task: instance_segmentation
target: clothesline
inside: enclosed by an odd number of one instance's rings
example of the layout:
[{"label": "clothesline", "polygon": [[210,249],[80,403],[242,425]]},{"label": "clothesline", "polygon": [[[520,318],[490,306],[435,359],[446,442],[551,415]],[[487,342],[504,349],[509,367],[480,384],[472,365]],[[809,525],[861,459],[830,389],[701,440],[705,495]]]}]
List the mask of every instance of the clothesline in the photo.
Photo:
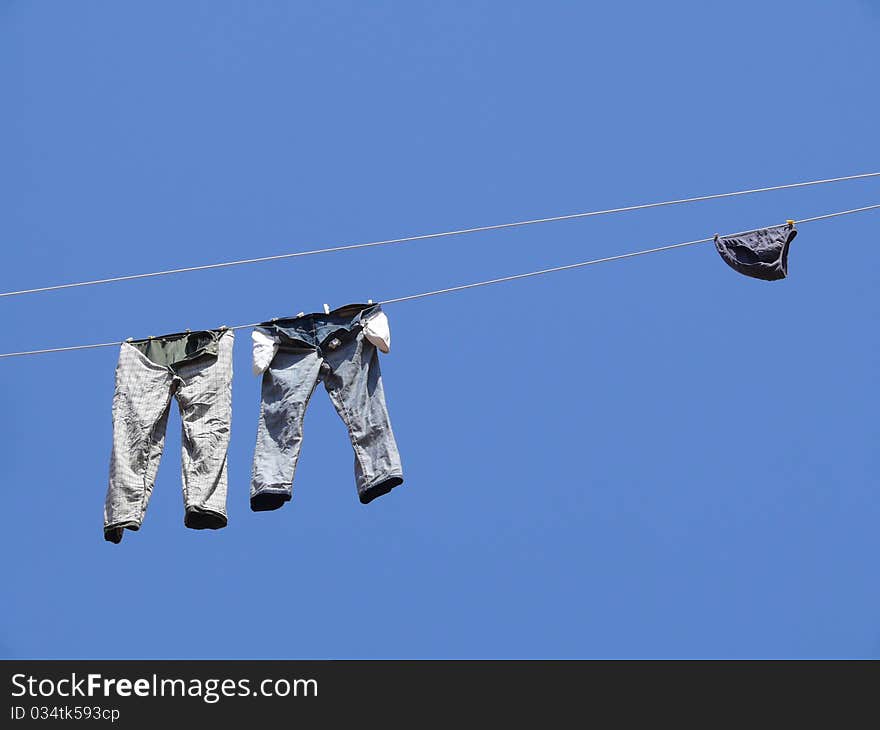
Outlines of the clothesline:
[{"label": "clothesline", "polygon": [[[709,242],[715,240],[713,236],[700,239],[672,244],[554,267],[435,290],[384,300],[377,303],[383,305],[394,304],[449,293],[574,269],[686,247]],[[5,353],[0,354],[0,358],[6,358],[109,347],[122,345],[123,341],[108,342],[37,350]],[[880,204],[871,205],[797,220],[793,223],[801,224],[824,220],[871,210],[880,209]],[[232,326],[227,329],[237,330],[255,327],[262,322],[255,322]],[[749,231],[743,231],[732,234],[723,234],[727,236],[736,236]]]},{"label": "clothesline", "polygon": [[718,199],[860,179],[880,176],[880,171],[831,178],[757,188],[716,194],[711,194],[679,199],[562,215],[418,235],[392,239],[345,245],[195,266],[185,267],[152,272],[61,284],[14,291],[0,292],[0,298],[53,291],[71,288],[97,285],[184,273],[274,261],[293,258],[434,239],[575,219]]}]

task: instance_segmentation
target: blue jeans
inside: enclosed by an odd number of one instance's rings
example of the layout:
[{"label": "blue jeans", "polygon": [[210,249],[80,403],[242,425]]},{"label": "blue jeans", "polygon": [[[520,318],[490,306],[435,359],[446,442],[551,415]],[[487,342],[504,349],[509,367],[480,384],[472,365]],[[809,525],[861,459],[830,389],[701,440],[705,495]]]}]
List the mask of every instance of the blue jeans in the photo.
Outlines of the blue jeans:
[{"label": "blue jeans", "polygon": [[354,450],[356,483],[360,501],[365,504],[403,483],[402,466],[386,405],[377,349],[364,336],[361,320],[378,310],[379,305],[346,305],[327,314],[316,313],[264,323],[258,328],[280,340],[279,349],[263,376],[261,406],[253,468],[250,502],[253,511],[277,509],[291,499],[293,479],[302,444],[304,415],[309,401],[319,382],[323,383],[334,406],[348,429]]}]

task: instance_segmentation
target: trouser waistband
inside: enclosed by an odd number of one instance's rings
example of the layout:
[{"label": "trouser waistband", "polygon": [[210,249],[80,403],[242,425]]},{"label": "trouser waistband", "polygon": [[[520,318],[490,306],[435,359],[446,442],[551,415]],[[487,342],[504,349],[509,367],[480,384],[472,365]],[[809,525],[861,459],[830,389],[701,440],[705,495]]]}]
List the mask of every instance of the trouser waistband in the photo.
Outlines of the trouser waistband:
[{"label": "trouser waistband", "polygon": [[168,367],[177,367],[183,364],[208,356],[217,357],[220,338],[229,331],[226,327],[214,330],[176,333],[136,340],[127,340],[126,343],[137,349],[146,357],[157,365]]}]

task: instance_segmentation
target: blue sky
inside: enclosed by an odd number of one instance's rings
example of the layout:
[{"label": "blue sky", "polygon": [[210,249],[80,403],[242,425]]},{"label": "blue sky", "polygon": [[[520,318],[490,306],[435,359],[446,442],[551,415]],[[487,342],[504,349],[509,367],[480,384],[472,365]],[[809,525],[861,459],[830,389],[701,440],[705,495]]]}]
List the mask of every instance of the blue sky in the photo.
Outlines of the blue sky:
[{"label": "blue sky", "polygon": [[[790,253],[790,279],[770,284],[738,276],[707,245],[389,307],[395,349],[381,361],[389,406],[404,460],[407,484],[365,507],[357,501],[347,433],[322,390],[311,402],[293,501],[275,513],[250,513],[248,489],[259,402],[245,331],[236,344],[228,529],[194,532],[182,525],[178,415],[172,411],[165,454],[143,529],[115,547],[101,539],[116,348],[0,361],[0,617],[0,656],[41,658],[722,657],[880,657],[877,338],[880,212],[803,225]],[[555,2],[274,2],[28,3],[0,3],[0,242],[0,291],[876,170],[877,69],[880,62],[880,6],[877,2],[595,3]],[[588,220],[1,300],[0,351],[80,344],[247,322],[370,298],[381,299],[880,202],[880,178]]]}]

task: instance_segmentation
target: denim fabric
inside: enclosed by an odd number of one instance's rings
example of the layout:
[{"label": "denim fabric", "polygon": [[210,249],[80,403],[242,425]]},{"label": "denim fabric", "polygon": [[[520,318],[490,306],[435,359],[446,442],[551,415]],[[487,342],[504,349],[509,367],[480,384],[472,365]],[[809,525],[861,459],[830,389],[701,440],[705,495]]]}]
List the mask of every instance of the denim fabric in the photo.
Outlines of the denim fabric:
[{"label": "denim fabric", "polygon": [[228,330],[187,333],[122,343],[116,372],[116,385],[113,402],[113,442],[104,515],[104,536],[107,541],[118,543],[122,540],[124,529],[139,530],[153,489],[163,448],[171,401],[176,395],[182,420],[182,472],[185,513],[184,524],[192,529],[217,529],[226,526],[227,456],[231,425],[231,384],[233,372],[232,356],[234,333]]},{"label": "denim fabric", "polygon": [[348,429],[354,450],[356,483],[360,501],[365,504],[403,483],[402,466],[386,405],[377,349],[364,335],[362,321],[381,309],[377,305],[354,304],[327,313],[315,313],[265,323],[258,328],[279,339],[279,349],[263,376],[261,407],[254,460],[250,501],[253,511],[277,509],[291,498],[293,479],[302,444],[304,415],[309,401],[318,383],[322,382],[334,406]]},{"label": "denim fabric", "polygon": [[787,262],[789,246],[798,233],[792,224],[786,224],[765,229],[761,229],[731,236],[715,237],[715,245],[718,252],[729,266],[740,273],[750,277],[770,281],[782,279],[787,276]]}]

